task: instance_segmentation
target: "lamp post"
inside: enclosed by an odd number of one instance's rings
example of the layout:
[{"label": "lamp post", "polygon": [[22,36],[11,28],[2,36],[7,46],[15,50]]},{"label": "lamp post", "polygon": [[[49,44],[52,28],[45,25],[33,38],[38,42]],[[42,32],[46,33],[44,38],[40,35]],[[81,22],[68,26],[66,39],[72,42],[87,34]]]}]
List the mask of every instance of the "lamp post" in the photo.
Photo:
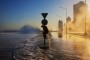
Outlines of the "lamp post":
[{"label": "lamp post", "polygon": [[66,36],[67,34],[67,8],[59,7],[65,10],[66,12]]},{"label": "lamp post", "polygon": [[85,1],[85,31],[84,35],[87,35],[86,28],[86,0]]}]

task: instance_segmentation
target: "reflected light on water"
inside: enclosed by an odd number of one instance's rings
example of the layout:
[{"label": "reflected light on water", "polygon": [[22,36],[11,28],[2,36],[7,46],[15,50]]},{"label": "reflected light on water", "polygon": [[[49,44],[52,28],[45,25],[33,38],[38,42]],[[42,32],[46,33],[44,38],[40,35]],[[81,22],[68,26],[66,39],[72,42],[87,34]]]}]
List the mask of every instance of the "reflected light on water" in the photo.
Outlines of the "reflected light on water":
[{"label": "reflected light on water", "polygon": [[[90,38],[88,37],[86,37],[78,35],[71,34],[67,34],[67,39],[65,34],[64,36],[63,34],[63,39],[62,37],[63,43],[62,41],[63,45],[61,46],[63,46],[62,50],[64,50],[68,52],[70,51],[72,54],[82,59],[83,60],[90,60]],[[54,32],[53,31],[52,36],[55,36],[53,37],[58,38],[58,34]],[[65,39],[67,40],[64,40]]]},{"label": "reflected light on water", "polygon": [[57,32],[53,32],[51,33],[52,37],[57,38],[58,38],[58,33]]}]

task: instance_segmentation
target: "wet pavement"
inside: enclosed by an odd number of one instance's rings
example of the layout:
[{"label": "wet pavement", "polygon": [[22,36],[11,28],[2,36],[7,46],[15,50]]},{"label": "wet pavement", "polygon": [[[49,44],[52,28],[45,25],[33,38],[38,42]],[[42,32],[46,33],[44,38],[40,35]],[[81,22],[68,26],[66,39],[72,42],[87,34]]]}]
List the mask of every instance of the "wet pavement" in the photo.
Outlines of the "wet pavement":
[{"label": "wet pavement", "polygon": [[[53,49],[55,49],[59,52],[60,52],[64,55],[66,56],[63,58],[67,58],[68,57],[70,59],[64,59],[67,60],[90,60],[90,38],[88,37],[77,35],[71,34],[67,34],[67,36],[65,35],[64,34],[62,38],[58,38],[57,35],[57,33],[52,33],[53,37],[53,39],[54,39],[52,44],[54,45]],[[65,60],[63,59],[61,58],[61,60]]]},{"label": "wet pavement", "polygon": [[[23,60],[21,59],[20,58],[21,55],[22,57],[21,58],[23,58],[25,60],[31,60],[29,59],[34,60],[90,60],[90,51],[89,44],[90,42],[88,36],[87,38],[83,36],[80,36],[72,34],[68,34],[67,36],[67,38],[64,34],[62,38],[57,38],[59,37],[55,36],[55,32],[54,35],[52,32],[52,36],[50,40],[50,48],[49,49],[45,49],[45,50],[39,48],[38,43],[43,43],[39,41],[39,42],[37,41],[41,39],[41,40],[44,38],[40,38],[40,36],[33,38],[32,41],[36,42],[34,43],[36,44],[32,44],[32,42],[30,43],[31,40],[28,40],[29,41],[25,43],[22,49],[21,47],[18,51],[17,56],[19,56],[19,58],[18,60]],[[33,41],[36,40],[37,42]]]},{"label": "wet pavement", "polygon": [[[86,37],[78,35],[71,34],[67,34],[67,36],[65,35],[64,34],[62,38],[58,38],[57,35],[58,34],[54,32],[53,34],[52,32],[52,37],[48,40],[50,40],[49,43],[49,49],[44,49],[44,50],[39,47],[38,44],[42,43],[41,44],[42,46],[43,39],[41,35],[39,35],[33,38],[29,39],[16,47],[18,47],[18,49],[16,49],[16,53],[15,57],[16,55],[16,60],[90,60],[90,49],[89,45],[90,47],[90,43],[89,39],[90,39],[89,37]],[[47,41],[46,44],[48,44]]]}]

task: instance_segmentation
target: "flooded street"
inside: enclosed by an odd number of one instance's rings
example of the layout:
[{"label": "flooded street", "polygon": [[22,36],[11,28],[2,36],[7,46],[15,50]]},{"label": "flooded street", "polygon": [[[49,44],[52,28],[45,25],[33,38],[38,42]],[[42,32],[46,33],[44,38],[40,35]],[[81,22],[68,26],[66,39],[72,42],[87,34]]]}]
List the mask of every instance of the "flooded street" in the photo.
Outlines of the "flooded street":
[{"label": "flooded street", "polygon": [[[89,37],[85,37],[78,35],[71,34],[67,34],[67,36],[65,35],[64,34],[62,38],[58,38],[58,36],[56,32],[52,32],[52,34],[51,32],[52,36],[49,43],[50,43],[49,46],[50,48],[49,49],[45,49],[45,50],[39,48],[38,43],[42,45],[39,46],[42,46],[43,40],[41,39],[43,39],[41,35],[39,35],[32,39],[27,41],[26,43],[22,43],[19,47],[18,45],[19,48],[21,45],[22,49],[21,47],[18,51],[17,49],[16,58],[20,60],[24,59],[29,60],[90,60],[90,46],[89,48],[90,44],[89,46],[90,40],[89,42]],[[48,44],[47,41],[46,44]]]},{"label": "flooded street", "polygon": [[[67,34],[67,38],[66,35],[63,35],[63,38],[59,38],[57,36],[58,36],[57,33],[53,32],[52,35],[53,36],[53,45],[55,46],[51,48],[55,49],[56,51],[61,52],[62,54],[65,54],[66,57],[68,57],[69,59],[67,59],[67,60],[90,60],[90,38],[89,37],[79,36],[79,35],[74,35],[74,34]],[[65,57],[64,58],[65,58]],[[62,59],[61,59],[62,60]],[[66,59],[65,60],[66,60]]]},{"label": "flooded street", "polygon": [[[43,46],[43,38],[41,34],[32,34],[34,35],[30,34],[24,35],[20,34],[16,34],[16,35],[14,34],[15,36],[12,36],[14,35],[8,34],[2,35],[3,37],[1,37],[2,41],[5,40],[4,42],[8,42],[7,41],[4,37],[4,36],[7,36],[8,40],[10,40],[10,43],[11,41],[13,45],[9,45],[5,43],[4,45],[3,43],[3,48],[9,47],[8,48],[14,45],[13,43],[15,42],[13,41],[20,40],[16,42],[20,42],[19,41],[21,42],[17,44],[15,48],[16,48],[14,54],[12,54],[12,52],[9,48],[10,52],[8,51],[7,50],[7,49],[0,54],[0,58],[1,58],[0,60],[5,60],[6,55],[8,54],[7,58],[9,59],[6,60],[10,60],[13,56],[16,60],[90,60],[90,40],[89,40],[90,38],[88,37],[86,37],[78,35],[71,34],[67,34],[67,38],[66,35],[62,35],[64,36],[62,38],[58,38],[58,36],[56,32],[52,32],[52,34],[51,32],[52,36],[49,42],[49,47],[51,48],[44,50],[42,49],[38,46]],[[48,43],[46,40],[46,44],[48,47]],[[9,55],[10,54],[11,54],[10,57],[8,57]],[[17,35],[17,36],[16,38],[15,35],[16,36]]]}]

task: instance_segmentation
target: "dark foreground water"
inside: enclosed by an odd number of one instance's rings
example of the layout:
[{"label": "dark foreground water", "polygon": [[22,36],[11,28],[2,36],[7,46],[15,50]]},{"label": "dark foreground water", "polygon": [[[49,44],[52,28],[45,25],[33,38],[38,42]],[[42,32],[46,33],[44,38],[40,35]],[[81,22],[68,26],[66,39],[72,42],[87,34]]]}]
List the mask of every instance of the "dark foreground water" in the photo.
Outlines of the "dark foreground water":
[{"label": "dark foreground water", "polygon": [[14,60],[14,54],[16,49],[16,45],[20,44],[24,41],[28,39],[37,35],[38,34],[25,34],[11,33],[0,33],[0,60]]}]

